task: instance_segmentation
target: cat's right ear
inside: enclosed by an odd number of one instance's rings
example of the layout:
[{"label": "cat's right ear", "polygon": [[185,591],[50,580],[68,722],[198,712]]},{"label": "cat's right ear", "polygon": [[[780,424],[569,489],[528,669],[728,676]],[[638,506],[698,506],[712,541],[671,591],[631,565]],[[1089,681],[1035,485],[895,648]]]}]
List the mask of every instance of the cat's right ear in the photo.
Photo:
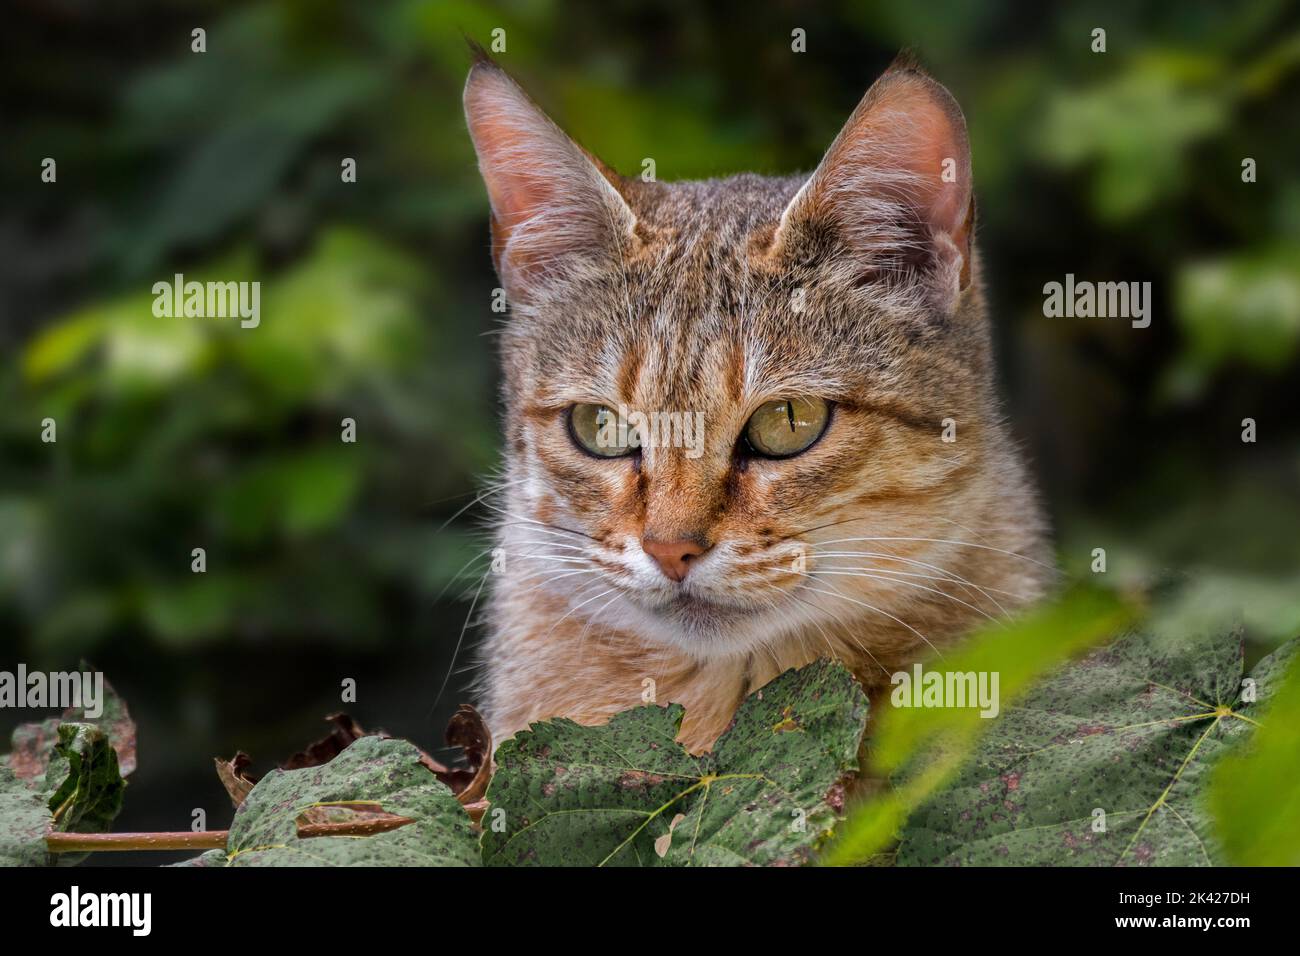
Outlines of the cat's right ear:
[{"label": "cat's right ear", "polygon": [[974,216],[970,153],[964,117],[952,95],[908,57],[901,58],[871,87],[826,153],[823,160],[785,209],[771,244],[776,253],[797,257],[831,236],[837,248],[846,250],[864,280],[874,277],[928,281],[944,309],[949,309],[971,281],[971,236]]},{"label": "cat's right ear", "polygon": [[526,302],[547,286],[605,258],[615,256],[635,241],[635,215],[601,167],[542,112],[506,72],[485,56],[480,56],[470,70],[464,93],[464,111],[490,201],[493,259],[510,299]]}]

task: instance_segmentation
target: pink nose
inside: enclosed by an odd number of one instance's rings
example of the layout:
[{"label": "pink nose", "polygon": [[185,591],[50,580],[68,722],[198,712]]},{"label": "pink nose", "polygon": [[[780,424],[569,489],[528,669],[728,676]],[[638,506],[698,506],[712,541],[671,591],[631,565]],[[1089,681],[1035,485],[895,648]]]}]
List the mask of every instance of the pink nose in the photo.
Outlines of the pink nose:
[{"label": "pink nose", "polygon": [[643,537],[642,542],[643,550],[652,557],[666,576],[676,582],[682,581],[688,572],[690,561],[705,552],[707,548],[692,540],[684,539],[668,542],[663,542]]}]

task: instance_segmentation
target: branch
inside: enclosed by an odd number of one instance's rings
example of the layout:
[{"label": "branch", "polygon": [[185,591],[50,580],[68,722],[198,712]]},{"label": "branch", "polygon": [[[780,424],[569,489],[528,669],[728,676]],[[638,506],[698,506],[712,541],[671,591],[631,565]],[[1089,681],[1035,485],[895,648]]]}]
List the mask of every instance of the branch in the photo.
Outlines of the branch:
[{"label": "branch", "polygon": [[47,851],[53,853],[156,850],[195,850],[222,849],[226,848],[229,830],[195,832],[191,831],[144,833],[98,833],[49,832],[46,836]]},{"label": "branch", "polygon": [[[189,831],[146,833],[76,833],[51,831],[46,834],[47,851],[53,853],[190,850],[227,849],[229,830],[195,832]],[[393,830],[414,822],[413,818],[392,815],[352,821],[321,823],[298,823],[297,835],[301,838],[336,836],[363,837]]]}]

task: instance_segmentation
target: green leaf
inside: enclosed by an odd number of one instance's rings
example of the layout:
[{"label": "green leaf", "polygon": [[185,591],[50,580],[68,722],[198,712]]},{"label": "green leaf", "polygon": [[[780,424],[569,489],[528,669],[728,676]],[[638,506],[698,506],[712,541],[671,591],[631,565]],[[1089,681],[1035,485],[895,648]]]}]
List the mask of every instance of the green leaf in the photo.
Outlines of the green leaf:
[{"label": "green leaf", "polygon": [[[477,866],[480,854],[468,815],[449,790],[421,762],[421,752],[409,742],[373,736],[361,737],[327,764],[298,770],[274,771],[257,783],[235,814],[223,860],[210,852],[189,863],[193,865],[272,866]],[[369,836],[299,837],[298,820],[304,813],[347,815],[349,807],[362,808],[379,804],[388,813],[412,818],[413,822],[397,829]]]},{"label": "green leaf", "polygon": [[1268,685],[1261,681],[1259,702],[1242,701],[1243,647],[1239,636],[1208,632],[1172,640],[1137,631],[1071,665],[1003,712],[951,785],[910,817],[897,859],[900,865],[1208,865],[1223,859],[1201,796],[1213,765],[1236,742],[1251,735]]},{"label": "green leaf", "polygon": [[11,765],[0,766],[0,864],[33,866],[76,863],[81,857],[64,854],[55,856],[46,852],[45,835],[49,828],[65,832],[94,833],[107,831],[120,810],[125,784],[119,771],[117,756],[106,733],[98,724],[65,722],[60,725],[49,756],[49,764],[44,777],[23,777]]},{"label": "green leaf", "polygon": [[[1030,610],[1010,625],[997,620],[980,629],[958,648],[927,664],[926,671],[966,673],[998,673],[1000,699],[1006,701],[1025,691],[1033,681],[1070,657],[1118,633],[1131,618],[1132,612],[1113,592],[1080,585],[1056,601]],[[988,723],[977,708],[933,708],[917,709],[890,707],[880,715],[880,728],[872,740],[874,761],[884,771],[896,771],[924,745],[940,733],[966,739],[986,730]]]},{"label": "green leaf", "polygon": [[[881,713],[871,744],[873,766],[884,775],[909,767],[893,788],[857,806],[822,860],[831,865],[857,865],[892,845],[909,814],[950,779],[990,725],[977,708],[916,708],[888,707]],[[1134,609],[1109,591],[1079,584],[1052,602],[1030,610],[1011,623],[995,622],[972,635],[961,645],[926,666],[926,671],[998,675],[998,701],[1004,705],[1026,691],[1034,681],[1073,656],[1117,633],[1132,619]]]},{"label": "green leaf", "polygon": [[100,833],[108,831],[120,810],[126,784],[121,774],[116,753],[106,733],[98,725],[82,723],[64,723],[59,727],[58,738],[45,779],[46,790],[53,790],[47,805],[54,816],[55,829],[63,832]]},{"label": "green leaf", "polygon": [[224,850],[212,849],[198,856],[168,865],[174,867],[224,868],[228,865],[226,854]]},{"label": "green leaf", "polygon": [[1252,673],[1256,681],[1257,699],[1269,703],[1261,718],[1263,724],[1243,752],[1230,754],[1215,767],[1207,800],[1227,862],[1238,865],[1300,866],[1300,741],[1300,640],[1293,640],[1258,664]]},{"label": "green leaf", "polygon": [[675,739],[685,710],[678,705],[641,707],[615,715],[606,725],[591,727],[560,719],[539,723],[502,744],[496,755],[497,770],[487,794],[491,808],[484,819],[483,854],[485,863],[497,865],[752,865],[805,863],[838,821],[842,777],[857,768],[856,756],[868,713],[865,694],[843,666],[823,661],[785,673],[744,701],[730,727],[710,754],[692,757]]},{"label": "green leaf", "polygon": [[51,865],[53,861],[45,846],[45,834],[52,821],[47,797],[39,788],[30,786],[7,767],[0,766],[0,866],[40,866]]}]

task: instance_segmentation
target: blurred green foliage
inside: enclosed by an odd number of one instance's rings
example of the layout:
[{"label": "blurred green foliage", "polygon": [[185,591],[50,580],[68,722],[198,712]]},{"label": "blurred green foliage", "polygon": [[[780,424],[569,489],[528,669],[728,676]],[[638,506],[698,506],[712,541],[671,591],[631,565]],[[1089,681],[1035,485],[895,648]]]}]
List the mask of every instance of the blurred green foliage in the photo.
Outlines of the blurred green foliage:
[{"label": "blurred green foliage", "polygon": [[[477,551],[473,512],[441,529],[498,461],[485,201],[459,107],[469,36],[486,45],[504,27],[508,48],[498,58],[582,144],[628,174],[653,156],[660,179],[810,169],[867,86],[902,48],[911,47],[964,106],[972,136],[983,256],[1010,418],[1030,451],[1056,523],[1062,564],[1080,571],[1105,547],[1109,576],[1128,586],[1180,570],[1204,582],[1159,605],[1173,630],[1181,616],[1243,612],[1254,657],[1300,630],[1300,424],[1293,412],[1300,335],[1300,146],[1294,109],[1300,92],[1300,25],[1293,2],[1069,5],[837,2],[823,4],[608,0],[472,3],[467,0],[195,2],[53,0],[11,9],[0,45],[5,139],[0,171],[0,660],[62,667],[82,652],[126,668],[184,718],[160,745],[234,749],[232,722],[251,734],[254,662],[275,669],[274,739],[295,742],[322,704],[309,661],[324,656],[330,681],[370,662],[390,674],[423,647],[436,651],[390,686],[402,701],[375,716],[425,711],[444,672],[467,608],[437,598]],[[1153,326],[1042,317],[1042,286],[1070,272],[1083,279],[1153,282]],[[154,318],[150,287],[179,271],[188,279],[261,280],[263,322],[253,331],[228,320]],[[148,701],[119,669],[112,672],[149,727]],[[58,185],[39,182],[44,156],[58,158]],[[207,548],[208,574],[190,574],[190,550]],[[357,445],[338,442],[343,418],[356,419]],[[341,158],[357,159],[357,183],[340,182]],[[207,53],[189,52],[193,27],[207,29]],[[792,28],[807,30],[808,53],[790,52]],[[1107,53],[1090,52],[1091,30],[1107,29]],[[58,444],[39,441],[45,417],[57,420]],[[1240,441],[1245,417],[1257,419],[1258,442]],[[1257,182],[1241,181],[1244,158],[1257,160]]]},{"label": "blurred green foliage", "polygon": [[1216,830],[1231,861],[1237,865],[1300,866],[1300,753],[1296,729],[1300,724],[1300,659],[1293,660],[1284,673],[1264,675],[1278,682],[1276,703],[1267,713],[1249,751],[1230,755],[1216,768],[1208,803],[1215,820]]},{"label": "blurred green foliage", "polygon": [[[427,495],[447,488],[433,461],[445,452],[471,468],[491,462],[486,426],[462,431],[451,414],[472,421],[485,416],[462,399],[440,397],[423,364],[434,332],[416,305],[432,278],[401,251],[348,228],[322,230],[310,252],[264,279],[261,304],[266,324],[244,330],[236,318],[158,319],[151,294],[132,294],[82,308],[30,337],[7,385],[18,397],[5,416],[7,439],[26,450],[5,460],[16,472],[0,504],[6,593],[29,617],[35,653],[56,658],[96,649],[99,641],[124,630],[176,646],[241,636],[283,641],[325,637],[347,642],[385,639],[384,583],[393,580],[431,596],[462,542],[454,535],[437,540],[415,520],[402,527],[400,502],[417,516]],[[263,274],[246,252],[185,273],[187,280]],[[53,419],[58,429],[52,462],[41,462],[25,435],[34,417]],[[190,573],[191,548],[207,550],[208,574]],[[344,418],[355,421],[357,443],[343,443]]]}]

